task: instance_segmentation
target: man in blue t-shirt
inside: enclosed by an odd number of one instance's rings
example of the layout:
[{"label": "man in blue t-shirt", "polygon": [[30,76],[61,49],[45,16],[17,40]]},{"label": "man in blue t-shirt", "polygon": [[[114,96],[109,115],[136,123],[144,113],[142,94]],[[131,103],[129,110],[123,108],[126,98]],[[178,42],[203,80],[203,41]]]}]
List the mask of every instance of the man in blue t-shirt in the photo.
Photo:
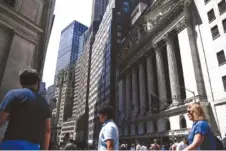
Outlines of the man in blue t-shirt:
[{"label": "man in blue t-shirt", "polygon": [[37,71],[32,69],[27,69],[21,71],[19,75],[20,77],[20,82],[23,89],[15,89],[8,92],[0,106],[0,126],[4,125],[8,120],[8,124],[3,140],[0,145],[0,150],[39,150],[41,144],[44,150],[48,150],[49,146],[51,131],[51,122],[50,118],[51,118],[50,108],[46,100],[42,96],[38,94],[40,79],[39,75]]}]

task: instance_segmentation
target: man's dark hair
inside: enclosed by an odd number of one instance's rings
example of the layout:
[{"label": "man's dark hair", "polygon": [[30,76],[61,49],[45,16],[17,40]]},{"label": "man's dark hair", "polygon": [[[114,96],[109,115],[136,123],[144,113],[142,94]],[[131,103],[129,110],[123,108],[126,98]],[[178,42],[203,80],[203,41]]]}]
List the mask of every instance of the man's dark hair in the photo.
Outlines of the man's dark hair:
[{"label": "man's dark hair", "polygon": [[33,69],[25,69],[21,70],[19,74],[20,80],[20,84],[23,86],[33,85],[39,83],[40,81],[40,77],[37,71]]},{"label": "man's dark hair", "polygon": [[109,119],[113,119],[113,117],[114,111],[112,106],[110,105],[105,105],[103,106],[99,109],[97,113],[99,114],[106,115],[107,115],[108,120]]}]

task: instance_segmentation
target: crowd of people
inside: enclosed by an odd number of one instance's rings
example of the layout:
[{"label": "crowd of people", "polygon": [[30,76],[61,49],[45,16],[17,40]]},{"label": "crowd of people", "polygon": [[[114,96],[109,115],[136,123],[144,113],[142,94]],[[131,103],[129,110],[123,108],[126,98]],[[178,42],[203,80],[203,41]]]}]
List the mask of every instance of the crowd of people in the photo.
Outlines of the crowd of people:
[{"label": "crowd of people", "polygon": [[121,144],[120,146],[120,150],[132,150],[130,151],[137,150],[145,151],[150,150],[173,150],[180,151],[185,149],[188,145],[188,141],[186,137],[185,137],[181,140],[181,142],[176,141],[178,140],[173,140],[176,142],[172,143],[165,143],[164,145],[160,145],[158,144],[158,140],[156,139],[154,139],[153,143],[149,145],[149,146],[144,143],[141,143],[137,140],[136,139],[135,144],[130,144],[132,145],[126,144]]},{"label": "crowd of people", "polygon": [[[39,75],[37,71],[32,69],[21,70],[19,75],[22,88],[11,90],[7,93],[0,106],[0,126],[7,124],[7,128],[5,132],[3,140],[0,143],[0,150],[38,150],[42,149],[44,150],[55,149],[50,142],[51,142],[51,115],[50,108],[46,100],[38,93],[40,81]],[[187,116],[193,123],[192,127],[187,138],[173,144],[165,144],[160,146],[156,138],[151,146],[147,146],[137,141],[132,145],[124,144],[119,145],[119,133],[118,128],[114,121],[113,122],[114,108],[110,105],[105,105],[101,107],[97,113],[100,121],[103,124],[99,134],[98,144],[95,149],[102,150],[178,150],[223,150],[223,144],[214,134],[210,126],[203,110],[199,103],[192,103],[187,105]],[[64,146],[56,149],[68,150],[83,149],[76,146],[73,140],[70,139]]]}]

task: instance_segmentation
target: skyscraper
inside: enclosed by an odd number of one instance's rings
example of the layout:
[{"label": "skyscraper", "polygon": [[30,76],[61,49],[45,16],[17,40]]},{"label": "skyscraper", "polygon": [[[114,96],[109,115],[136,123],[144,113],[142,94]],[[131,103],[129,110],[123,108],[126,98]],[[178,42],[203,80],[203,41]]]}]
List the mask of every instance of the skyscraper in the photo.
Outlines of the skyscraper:
[{"label": "skyscraper", "polygon": [[70,24],[62,31],[61,36],[59,49],[58,54],[56,70],[56,74],[65,67],[70,64],[74,64],[77,60],[78,59],[79,47],[79,39],[80,37],[88,28],[84,25],[76,21],[74,21]]},{"label": "skyscraper", "polygon": [[45,82],[41,82],[40,85],[39,91],[40,95],[41,95],[45,98],[46,98],[47,92],[46,87],[46,83]]},{"label": "skyscraper", "polygon": [[109,0],[93,0],[92,16],[92,22],[97,21],[101,21],[105,12],[106,8],[108,4]]},{"label": "skyscraper", "polygon": [[94,42],[92,46],[91,65],[90,73],[89,90],[88,107],[89,105],[88,132],[88,143],[96,145],[98,138],[99,133],[101,126],[99,120],[95,115],[96,112],[99,107],[105,104],[110,104],[114,106],[116,99],[115,82],[116,84],[116,71],[115,62],[117,51],[112,51],[117,49],[117,48],[121,42],[122,38],[125,36],[127,29],[130,29],[125,25],[130,23],[129,19],[130,13],[129,4],[127,0],[111,0],[109,2],[101,22],[98,30],[95,36]]}]

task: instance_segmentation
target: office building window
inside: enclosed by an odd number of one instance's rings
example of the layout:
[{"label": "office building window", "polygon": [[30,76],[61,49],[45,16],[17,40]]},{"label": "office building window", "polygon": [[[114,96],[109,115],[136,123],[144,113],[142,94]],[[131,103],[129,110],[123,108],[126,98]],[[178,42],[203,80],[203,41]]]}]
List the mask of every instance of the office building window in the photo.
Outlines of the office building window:
[{"label": "office building window", "polygon": [[225,18],[222,22],[224,30],[225,33],[226,31],[226,20]]},{"label": "office building window", "polygon": [[16,0],[3,0],[5,3],[12,7],[14,7],[16,3]]},{"label": "office building window", "polygon": [[220,14],[224,13],[226,10],[226,4],[225,0],[222,0],[218,5],[219,10]]},{"label": "office building window", "polygon": [[225,63],[226,62],[225,55],[223,50],[221,50],[221,51],[217,53],[217,57],[219,65],[221,65]]},{"label": "office building window", "polygon": [[206,4],[211,0],[204,0],[205,4]]},{"label": "office building window", "polygon": [[211,30],[212,35],[213,39],[215,39],[219,37],[220,36],[217,24],[216,26],[212,27]]},{"label": "office building window", "polygon": [[226,90],[226,76],[223,76],[222,79],[224,87],[225,92]]},{"label": "office building window", "polygon": [[215,21],[214,20],[216,19],[215,14],[213,9],[212,9],[208,12],[208,16],[209,22]]}]

